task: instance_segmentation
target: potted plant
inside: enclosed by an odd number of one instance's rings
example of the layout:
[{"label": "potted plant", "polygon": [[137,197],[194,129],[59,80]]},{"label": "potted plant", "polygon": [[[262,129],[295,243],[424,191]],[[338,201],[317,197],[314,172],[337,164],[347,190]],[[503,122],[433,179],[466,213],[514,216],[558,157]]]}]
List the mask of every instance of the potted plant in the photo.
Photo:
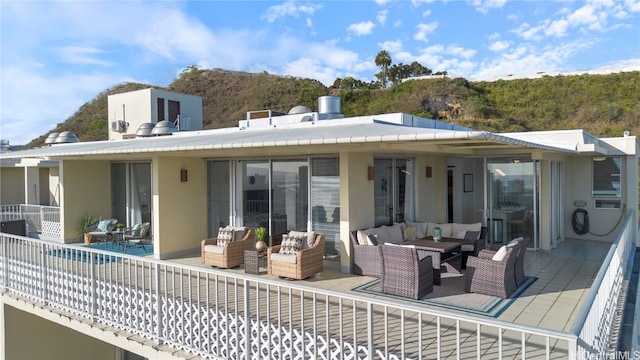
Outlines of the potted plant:
[{"label": "potted plant", "polygon": [[255,246],[256,250],[261,251],[265,249],[266,245],[265,241],[267,234],[267,229],[264,227],[259,227],[255,230],[256,238],[256,242]]},{"label": "potted plant", "polygon": [[96,222],[100,220],[100,218],[99,217],[95,217],[89,214],[87,214],[81,218],[79,229],[81,234],[83,234],[84,238],[84,242],[85,244],[89,244],[91,239],[90,238],[88,234],[92,229],[91,228]]}]

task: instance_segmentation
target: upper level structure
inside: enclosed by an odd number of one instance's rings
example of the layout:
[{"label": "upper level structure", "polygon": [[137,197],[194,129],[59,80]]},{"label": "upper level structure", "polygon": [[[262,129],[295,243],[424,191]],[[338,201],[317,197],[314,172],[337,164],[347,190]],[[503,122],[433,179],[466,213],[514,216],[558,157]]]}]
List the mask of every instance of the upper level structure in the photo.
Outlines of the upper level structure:
[{"label": "upper level structure", "polygon": [[108,104],[109,140],[123,139],[134,137],[140,126],[146,123],[156,124],[166,120],[171,123],[180,131],[201,130],[203,126],[202,103],[202,97],[151,88],[139,90],[108,96]]}]

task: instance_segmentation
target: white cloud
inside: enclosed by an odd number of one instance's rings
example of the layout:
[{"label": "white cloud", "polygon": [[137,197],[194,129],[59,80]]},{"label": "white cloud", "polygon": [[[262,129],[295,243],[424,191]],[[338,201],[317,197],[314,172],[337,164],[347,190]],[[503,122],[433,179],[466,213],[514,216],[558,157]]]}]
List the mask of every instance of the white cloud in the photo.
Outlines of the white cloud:
[{"label": "white cloud", "polygon": [[354,24],[349,25],[347,28],[348,31],[352,33],[356,36],[368,35],[372,33],[373,28],[375,27],[374,23],[370,21],[365,21],[367,22],[362,22]]},{"label": "white cloud", "polygon": [[565,20],[559,20],[551,22],[547,27],[546,25],[544,28],[544,33],[549,36],[558,37],[562,37],[567,35],[567,31],[569,24],[569,22]]},{"label": "white cloud", "polygon": [[302,14],[312,15],[323,6],[317,4],[313,5],[309,4],[301,5],[297,5],[294,1],[290,0],[281,4],[272,6],[267,9],[266,13],[262,15],[262,18],[269,22],[274,22],[279,19],[290,16],[293,17],[298,17]]},{"label": "white cloud", "polygon": [[509,42],[500,40],[501,41],[496,41],[492,43],[489,47],[490,50],[495,52],[499,52],[504,50],[508,48],[509,46]]},{"label": "white cloud", "polygon": [[421,23],[417,25],[417,31],[415,35],[414,34],[414,39],[421,41],[427,42],[428,40],[428,35],[430,35],[434,33],[438,26],[438,22],[437,21],[427,24]]},{"label": "white cloud", "polygon": [[105,51],[99,48],[95,47],[64,46],[57,49],[57,52],[61,60],[68,63],[90,65],[96,65],[108,67],[115,66],[114,62],[101,59],[105,52]]},{"label": "white cloud", "polygon": [[625,0],[625,2],[624,4],[627,9],[632,12],[640,12],[640,1],[629,0]]},{"label": "white cloud", "polygon": [[388,14],[388,10],[381,10],[383,11],[379,11],[376,17],[376,18],[378,22],[379,23],[384,25],[386,22]]},{"label": "white cloud", "polygon": [[25,144],[51,130],[59,123],[64,122],[78,110],[83,104],[92,99],[101,92],[119,82],[124,82],[131,79],[119,78],[114,78],[113,74],[72,74],[54,77],[41,75],[42,68],[35,68],[27,64],[23,67],[2,67],[2,89],[12,89],[2,93],[2,106],[0,110],[0,131],[3,139],[9,140],[11,144],[18,145]]},{"label": "white cloud", "polygon": [[484,14],[488,13],[489,10],[495,8],[502,8],[507,1],[508,0],[473,0],[472,4],[478,12],[484,13]]},{"label": "white cloud", "polygon": [[399,52],[402,48],[402,43],[399,39],[394,41],[386,41],[382,43],[378,43],[379,47],[383,50],[385,50],[391,53]]}]

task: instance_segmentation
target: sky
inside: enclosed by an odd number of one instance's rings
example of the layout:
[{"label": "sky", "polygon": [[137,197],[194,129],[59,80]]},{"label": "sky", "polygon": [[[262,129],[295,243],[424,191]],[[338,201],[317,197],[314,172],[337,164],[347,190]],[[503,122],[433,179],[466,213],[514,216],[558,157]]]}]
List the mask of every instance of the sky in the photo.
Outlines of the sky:
[{"label": "sky", "polygon": [[109,88],[129,81],[163,87],[168,85],[188,66],[281,75],[316,79],[329,87],[338,78],[352,77],[367,82],[373,81],[380,70],[373,60],[382,49],[388,51],[394,64],[418,62],[433,71],[447,71],[449,77],[463,77],[472,81],[590,72],[640,70],[640,0],[556,1],[493,0],[441,1],[428,0],[276,1],[26,1],[0,0],[0,138],[14,145],[24,144],[50,131],[73,115],[81,106]]}]

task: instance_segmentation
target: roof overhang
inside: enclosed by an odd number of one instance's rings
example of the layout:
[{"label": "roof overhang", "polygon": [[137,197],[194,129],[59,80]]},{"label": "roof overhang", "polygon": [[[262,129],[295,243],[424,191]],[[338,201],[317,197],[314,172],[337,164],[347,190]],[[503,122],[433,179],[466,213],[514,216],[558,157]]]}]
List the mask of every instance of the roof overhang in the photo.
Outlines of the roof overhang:
[{"label": "roof overhang", "polygon": [[371,121],[341,124],[339,119],[333,121],[300,124],[296,126],[264,129],[241,129],[237,128],[188,132],[150,138],[58,144],[52,146],[0,154],[0,159],[17,158],[39,158],[56,160],[74,158],[100,158],[141,157],[160,153],[184,156],[211,156],[237,154],[237,150],[241,149],[258,154],[268,155],[272,152],[297,154],[305,153],[304,148],[313,148],[314,153],[334,153],[346,149],[350,151],[367,151],[384,148],[397,152],[430,153],[445,153],[467,155],[492,155],[538,151],[568,154],[580,154],[580,149],[549,143],[544,143],[506,134],[498,134],[485,131],[461,130],[448,130],[408,126],[378,121]]}]

